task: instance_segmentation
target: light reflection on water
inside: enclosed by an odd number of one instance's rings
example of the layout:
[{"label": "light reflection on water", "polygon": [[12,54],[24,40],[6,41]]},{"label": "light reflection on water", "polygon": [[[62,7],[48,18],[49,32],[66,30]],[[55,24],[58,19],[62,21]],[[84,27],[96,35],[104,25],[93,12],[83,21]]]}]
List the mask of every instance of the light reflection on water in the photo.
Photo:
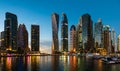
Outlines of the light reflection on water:
[{"label": "light reflection on water", "polygon": [[101,60],[94,60],[91,58],[80,57],[72,56],[29,56],[27,57],[1,57],[0,60],[0,71],[120,71],[120,64],[113,64],[109,65],[107,64],[103,64]]}]

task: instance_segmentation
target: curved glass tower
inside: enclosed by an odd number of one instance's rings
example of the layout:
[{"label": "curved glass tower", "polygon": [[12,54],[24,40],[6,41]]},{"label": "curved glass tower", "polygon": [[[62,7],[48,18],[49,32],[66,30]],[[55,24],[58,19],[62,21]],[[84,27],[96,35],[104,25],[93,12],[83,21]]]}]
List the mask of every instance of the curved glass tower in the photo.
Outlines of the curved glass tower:
[{"label": "curved glass tower", "polygon": [[62,16],[61,29],[61,40],[62,46],[61,44],[62,50],[62,51],[67,52],[68,50],[68,20],[66,14],[63,13]]},{"label": "curved glass tower", "polygon": [[53,13],[52,16],[52,54],[56,54],[59,50],[59,43],[58,36],[59,22],[59,15],[55,13]]}]

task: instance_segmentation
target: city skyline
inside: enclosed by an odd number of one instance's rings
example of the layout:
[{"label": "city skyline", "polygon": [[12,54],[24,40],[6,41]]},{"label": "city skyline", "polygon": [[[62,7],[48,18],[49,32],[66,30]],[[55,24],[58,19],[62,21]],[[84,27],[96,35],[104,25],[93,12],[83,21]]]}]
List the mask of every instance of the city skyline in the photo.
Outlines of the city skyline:
[{"label": "city skyline", "polygon": [[[86,2],[87,1],[72,1],[74,2],[66,1],[54,1],[52,6],[50,3],[49,5],[50,0],[47,1],[49,2],[43,1],[39,1],[33,2],[32,0],[28,3],[26,2],[28,1],[23,1],[23,2],[19,4],[19,2],[14,0],[10,1],[11,2],[6,2],[6,0],[5,1],[1,1],[0,4],[1,5],[0,8],[1,9],[0,14],[0,24],[4,24],[4,19],[5,21],[4,14],[7,12],[11,12],[17,15],[18,19],[18,24],[23,23],[25,23],[27,29],[29,33],[30,34],[30,26],[28,25],[36,23],[40,25],[41,26],[41,30],[40,35],[41,33],[40,39],[42,46],[41,44],[41,48],[44,47],[48,50],[51,49],[52,37],[52,28],[50,27],[47,28],[43,26],[51,26],[51,13],[54,12],[58,13],[60,16],[62,12],[65,12],[67,15],[68,20],[69,24],[68,29],[69,30],[71,25],[77,25],[79,18],[79,17],[85,13],[89,13],[91,16],[93,21],[93,25],[100,17],[102,20],[103,24],[107,25],[107,24],[111,26],[111,28],[114,28],[116,32],[116,35],[120,34],[119,27],[120,27],[119,24],[120,23],[119,18],[120,18],[119,11],[120,13],[119,6],[120,8],[119,4],[120,2],[118,0],[114,1],[112,0],[108,2],[109,1],[95,1],[95,2],[91,0]],[[1,33],[4,29],[4,25],[1,25],[0,30]],[[59,32],[59,41],[61,41],[60,34],[62,32]],[[45,6],[44,4],[48,4],[49,7]],[[50,31],[50,32],[46,34],[46,33],[49,29]],[[29,44],[30,42],[30,35],[29,36]],[[85,4],[89,4],[87,6],[83,5]],[[67,5],[65,6],[61,6],[65,4]],[[35,9],[35,11],[31,11],[34,9]],[[84,4],[79,4],[79,3],[83,3]],[[94,5],[97,5],[95,8]],[[59,5],[56,4],[59,3]],[[33,5],[31,6],[30,6],[31,4]],[[47,9],[42,9],[45,8]],[[100,11],[103,10],[105,11]],[[61,23],[61,18],[60,21]],[[43,4],[41,4],[42,2]],[[29,5],[27,6],[27,4]],[[102,7],[101,5],[102,3]],[[71,5],[73,6],[70,6]],[[88,7],[89,6],[91,7]],[[114,11],[116,12],[113,12]],[[59,25],[60,27],[60,24]]]}]

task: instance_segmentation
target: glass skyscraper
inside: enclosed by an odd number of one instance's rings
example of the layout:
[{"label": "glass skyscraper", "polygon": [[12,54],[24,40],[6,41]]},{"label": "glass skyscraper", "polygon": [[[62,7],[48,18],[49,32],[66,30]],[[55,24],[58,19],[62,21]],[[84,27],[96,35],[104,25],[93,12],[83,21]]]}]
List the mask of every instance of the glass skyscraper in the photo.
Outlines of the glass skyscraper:
[{"label": "glass skyscraper", "polygon": [[18,25],[17,16],[14,14],[7,12],[5,18],[5,22],[4,29],[5,33],[4,37],[5,41],[5,46],[7,50],[17,50],[17,29]]},{"label": "glass skyscraper", "polygon": [[112,50],[110,51],[115,52],[116,50],[116,33],[114,29],[112,29],[111,32],[111,38],[112,46]]},{"label": "glass skyscraper", "polygon": [[28,48],[28,33],[26,28],[24,24],[20,24],[18,30],[18,40],[17,45],[19,50],[18,51],[20,50],[23,51]]},{"label": "glass skyscraper", "polygon": [[88,52],[91,48],[92,49],[94,44],[93,43],[93,26],[92,22],[91,17],[89,14],[86,14],[82,15],[82,16],[80,20],[80,24],[82,24],[82,37],[83,49],[87,50]]},{"label": "glass skyscraper", "polygon": [[76,51],[79,52],[81,48],[82,49],[83,49],[82,46],[82,24],[80,24],[80,20],[79,19],[78,25],[76,27]]},{"label": "glass skyscraper", "polygon": [[59,23],[59,15],[55,13],[53,13],[52,16],[52,54],[56,54],[59,50],[59,41],[58,37]]},{"label": "glass skyscraper", "polygon": [[73,24],[70,29],[70,52],[76,52],[76,28]]},{"label": "glass skyscraper", "polygon": [[31,50],[34,51],[39,51],[39,25],[31,25]]},{"label": "glass skyscraper", "polygon": [[4,43],[4,31],[3,31],[1,32],[0,33],[0,46],[1,50],[5,50]]},{"label": "glass skyscraper", "polygon": [[102,20],[100,19],[99,18],[97,23],[95,23],[94,30],[94,36],[95,44],[95,48],[101,48],[102,46],[102,28],[103,30]]},{"label": "glass skyscraper", "polygon": [[63,52],[67,52],[68,50],[68,21],[67,17],[65,13],[63,13],[62,16],[61,29],[61,42],[62,46],[61,44],[62,50]]}]

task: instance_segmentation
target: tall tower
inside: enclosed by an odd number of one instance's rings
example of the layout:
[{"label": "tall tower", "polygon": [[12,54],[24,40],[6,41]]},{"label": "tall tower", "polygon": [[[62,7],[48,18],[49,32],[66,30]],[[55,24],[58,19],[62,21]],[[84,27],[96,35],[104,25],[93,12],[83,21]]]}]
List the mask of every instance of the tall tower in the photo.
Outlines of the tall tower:
[{"label": "tall tower", "polygon": [[5,50],[4,41],[4,31],[3,31],[1,32],[0,33],[0,46],[1,50]]},{"label": "tall tower", "polygon": [[6,18],[5,21],[4,29],[5,33],[4,37],[5,41],[5,46],[7,50],[17,50],[17,29],[18,25],[17,16],[14,14],[7,12],[5,18]]},{"label": "tall tower", "polygon": [[81,48],[82,49],[83,49],[82,44],[82,24],[80,24],[81,20],[80,22],[81,19],[80,19],[76,28],[76,51],[79,52]]},{"label": "tall tower", "polygon": [[62,46],[61,44],[62,48],[62,51],[67,52],[68,50],[68,21],[67,17],[65,13],[63,13],[62,16],[61,29],[61,40]]},{"label": "tall tower", "polygon": [[120,52],[120,36],[119,34],[117,41],[118,42],[117,45],[117,51]]},{"label": "tall tower", "polygon": [[56,54],[59,50],[59,42],[58,37],[59,23],[59,15],[55,13],[53,13],[52,16],[52,54]]},{"label": "tall tower", "polygon": [[85,14],[81,17],[80,21],[82,22],[80,22],[82,25],[82,37],[83,49],[87,50],[88,51],[93,48],[93,26],[92,22],[91,17],[89,14]]},{"label": "tall tower", "polygon": [[17,44],[18,48],[18,52],[19,50],[23,51],[28,48],[28,33],[26,28],[24,24],[20,24],[18,30],[18,40]]},{"label": "tall tower", "polygon": [[115,52],[116,50],[116,33],[114,29],[112,29],[111,32],[111,37],[112,47],[111,45],[112,49],[112,52]]},{"label": "tall tower", "polygon": [[31,25],[31,50],[34,51],[39,51],[39,25]]},{"label": "tall tower", "polygon": [[111,36],[110,32],[111,34],[110,30],[110,26],[108,25],[104,26],[103,29],[102,34],[103,34],[102,38],[103,38],[102,42],[103,46],[106,50],[108,52],[110,52],[111,45],[110,47],[111,44],[110,39],[111,41],[110,37],[111,39],[110,35]]},{"label": "tall tower", "polygon": [[76,52],[76,29],[74,25],[72,25],[70,29],[70,51],[72,52]]},{"label": "tall tower", "polygon": [[94,36],[95,44],[95,48],[101,48],[102,46],[102,28],[103,30],[102,20],[100,19],[99,18],[97,23],[95,23],[94,32]]}]

